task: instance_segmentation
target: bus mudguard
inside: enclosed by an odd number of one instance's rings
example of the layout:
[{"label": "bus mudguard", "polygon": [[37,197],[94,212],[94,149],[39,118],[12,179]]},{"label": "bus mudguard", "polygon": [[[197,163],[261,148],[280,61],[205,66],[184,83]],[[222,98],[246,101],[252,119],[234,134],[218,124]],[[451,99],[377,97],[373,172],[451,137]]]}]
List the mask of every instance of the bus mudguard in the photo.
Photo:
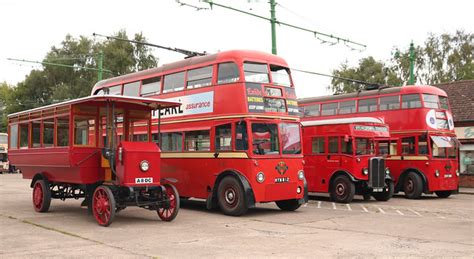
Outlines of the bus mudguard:
[{"label": "bus mudguard", "polygon": [[247,204],[248,208],[254,208],[255,206],[255,197],[252,189],[247,179],[239,173],[235,171],[231,170],[233,171],[226,171],[218,175],[211,193],[206,200],[206,207],[209,209],[216,208],[217,206],[217,192],[218,186],[221,180],[226,176],[233,176],[240,180],[240,184],[241,183],[244,190],[245,196],[247,200]]}]

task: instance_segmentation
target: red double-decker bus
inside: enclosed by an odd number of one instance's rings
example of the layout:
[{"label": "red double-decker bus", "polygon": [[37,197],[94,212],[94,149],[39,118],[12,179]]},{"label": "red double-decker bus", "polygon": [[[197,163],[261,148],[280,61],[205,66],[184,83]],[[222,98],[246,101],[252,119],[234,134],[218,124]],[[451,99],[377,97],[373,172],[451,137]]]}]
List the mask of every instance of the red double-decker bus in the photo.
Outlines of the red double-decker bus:
[{"label": "red double-decker bus", "polygon": [[448,197],[458,189],[459,175],[457,155],[458,151],[458,142],[455,136],[453,120],[446,93],[441,89],[431,86],[406,86],[402,87],[383,87],[378,89],[346,94],[312,98],[299,99],[298,102],[305,118],[323,119],[347,117],[377,117],[389,125],[391,136],[396,138],[391,141],[379,141],[377,147],[378,153],[386,156],[387,164],[395,181],[395,192],[404,191],[406,198],[419,198],[422,194],[435,192],[437,196],[444,198]]},{"label": "red double-decker bus", "polygon": [[351,202],[355,194],[363,195],[366,200],[371,196],[380,201],[387,201],[393,196],[394,186],[389,170],[385,165],[384,157],[375,156],[375,146],[376,140],[389,140],[389,127],[376,118],[368,117],[359,117],[357,118],[343,118],[323,120],[314,120],[310,118],[303,118],[302,122],[303,128],[303,136],[306,179],[308,180],[308,192],[329,192],[331,200],[336,202],[347,203]]},{"label": "red double-decker bus", "polygon": [[[100,95],[104,93],[155,98],[183,103],[180,107],[165,109],[160,113],[155,113],[152,117],[161,119],[161,129],[156,126],[152,128],[154,140],[160,143],[162,151],[162,174],[169,179],[175,179],[176,185],[182,198],[206,199],[207,208],[219,207],[227,215],[241,215],[258,202],[276,202],[277,206],[283,210],[295,210],[307,201],[307,189],[303,169],[303,156],[301,150],[301,133],[295,91],[287,63],[280,57],[256,51],[224,51],[216,54],[194,57],[159,67],[98,82],[92,90],[92,95]],[[136,131],[135,138],[140,139],[142,134]]]}]

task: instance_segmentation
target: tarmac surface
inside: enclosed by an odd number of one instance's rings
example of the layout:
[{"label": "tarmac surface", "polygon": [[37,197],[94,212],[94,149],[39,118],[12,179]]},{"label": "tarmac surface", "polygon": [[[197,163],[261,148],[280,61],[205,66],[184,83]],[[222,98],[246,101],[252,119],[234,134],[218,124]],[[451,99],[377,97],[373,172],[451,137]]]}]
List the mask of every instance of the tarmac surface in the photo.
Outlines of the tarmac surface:
[{"label": "tarmac surface", "polygon": [[295,212],[285,212],[278,209],[274,203],[260,204],[242,217],[231,217],[223,215],[218,211],[207,211],[202,201],[188,201],[183,204],[176,219],[172,222],[161,222],[155,212],[131,207],[117,214],[114,222],[107,228],[98,226],[92,216],[88,215],[86,209],[80,207],[81,200],[53,200],[49,213],[36,213],[32,207],[30,182],[19,175],[0,175],[0,258],[45,257],[60,258],[69,257],[77,258],[86,256],[97,257],[143,258],[158,257],[162,258],[205,257],[398,257],[474,257],[474,191],[461,189],[461,194],[454,195],[447,199],[440,199],[433,195],[427,195],[418,200],[408,200],[399,195],[387,202],[365,201],[358,197],[350,204],[335,204],[324,195],[312,196],[310,202]]}]

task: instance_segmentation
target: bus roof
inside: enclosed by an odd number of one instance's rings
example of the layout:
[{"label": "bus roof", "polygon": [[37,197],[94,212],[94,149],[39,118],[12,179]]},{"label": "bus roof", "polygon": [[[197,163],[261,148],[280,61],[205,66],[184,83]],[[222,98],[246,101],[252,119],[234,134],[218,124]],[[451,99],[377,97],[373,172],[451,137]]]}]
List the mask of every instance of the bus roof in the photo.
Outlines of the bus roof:
[{"label": "bus roof", "polygon": [[85,103],[94,103],[110,101],[116,101],[116,102],[133,104],[148,107],[154,110],[160,108],[175,107],[181,104],[177,102],[164,101],[160,99],[151,98],[135,97],[128,96],[110,95],[94,95],[58,103],[36,108],[15,113],[8,115],[8,118],[39,111],[63,106],[70,105]]},{"label": "bus roof", "polygon": [[361,123],[372,123],[383,124],[383,120],[373,117],[356,117],[352,118],[331,119],[321,120],[309,120],[301,121],[302,126],[311,126],[330,125],[342,124]]},{"label": "bus roof", "polygon": [[351,93],[345,94],[333,95],[316,97],[302,98],[298,99],[298,104],[306,104],[320,102],[331,101],[363,97],[377,96],[382,95],[396,93],[404,94],[417,93],[427,93],[439,95],[443,96],[447,96],[446,92],[436,87],[427,85],[417,86],[410,85],[412,86],[394,87],[384,87],[374,90],[370,90]]},{"label": "bus roof", "polygon": [[177,70],[180,68],[185,68],[218,60],[227,61],[232,61],[243,60],[247,57],[252,61],[259,61],[266,62],[266,60],[271,59],[273,64],[288,67],[288,66],[285,60],[275,55],[264,52],[251,50],[231,50],[203,56],[198,56],[162,65],[162,66],[124,75],[103,80],[96,83],[92,91],[93,91],[104,86],[109,86],[138,80],[145,79],[164,72]]}]

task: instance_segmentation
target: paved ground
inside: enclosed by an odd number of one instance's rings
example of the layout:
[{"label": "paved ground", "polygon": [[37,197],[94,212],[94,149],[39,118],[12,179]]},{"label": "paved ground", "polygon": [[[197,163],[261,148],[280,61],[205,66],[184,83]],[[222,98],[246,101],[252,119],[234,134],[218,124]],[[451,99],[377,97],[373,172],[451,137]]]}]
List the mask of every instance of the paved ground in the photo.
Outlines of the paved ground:
[{"label": "paved ground", "polygon": [[333,204],[325,195],[312,197],[309,203],[295,212],[285,212],[278,210],[274,204],[262,204],[242,217],[230,217],[222,215],[217,211],[206,211],[203,203],[192,201],[183,205],[176,220],[170,223],[160,221],[155,213],[137,208],[128,208],[120,213],[109,228],[99,227],[85,209],[79,207],[81,201],[71,200],[64,202],[54,200],[49,213],[35,213],[31,204],[31,191],[28,180],[22,180],[20,175],[0,175],[0,257],[6,258],[19,257],[81,257],[85,256],[104,257],[260,257],[268,256],[279,257],[417,257],[461,257],[472,258],[474,254],[474,195],[461,194],[445,199],[428,196],[420,200],[407,200],[398,195],[388,202],[354,200],[350,205]]}]

